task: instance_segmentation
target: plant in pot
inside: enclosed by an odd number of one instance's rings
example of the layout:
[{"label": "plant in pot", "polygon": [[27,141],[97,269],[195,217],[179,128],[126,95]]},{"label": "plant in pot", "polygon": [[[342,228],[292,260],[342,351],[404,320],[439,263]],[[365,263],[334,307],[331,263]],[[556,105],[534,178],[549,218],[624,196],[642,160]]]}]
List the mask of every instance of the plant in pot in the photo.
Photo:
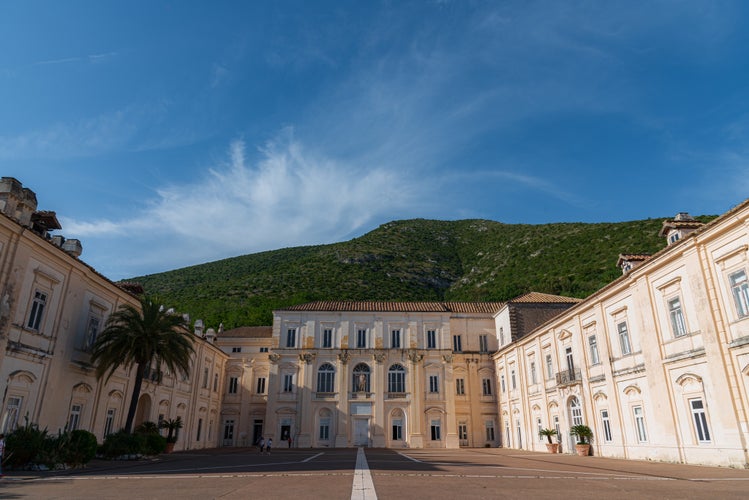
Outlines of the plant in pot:
[{"label": "plant in pot", "polygon": [[183,427],[183,423],[180,416],[175,419],[168,419],[161,422],[161,427],[167,429],[167,438],[166,453],[170,453],[173,451],[177,438],[177,431]]},{"label": "plant in pot", "polygon": [[558,453],[559,444],[552,441],[553,436],[557,435],[557,431],[555,429],[545,428],[539,431],[540,438],[544,436],[547,438],[546,448],[549,453]]},{"label": "plant in pot", "polygon": [[586,425],[581,424],[573,426],[570,430],[571,433],[577,437],[576,451],[579,456],[588,456],[590,451],[590,441],[593,436],[592,430]]}]

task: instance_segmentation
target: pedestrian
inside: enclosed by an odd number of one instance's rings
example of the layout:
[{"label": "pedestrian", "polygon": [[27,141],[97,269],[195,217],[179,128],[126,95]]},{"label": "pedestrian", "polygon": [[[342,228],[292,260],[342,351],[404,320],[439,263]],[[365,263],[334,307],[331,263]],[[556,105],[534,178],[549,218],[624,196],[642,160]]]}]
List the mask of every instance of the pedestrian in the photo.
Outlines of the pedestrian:
[{"label": "pedestrian", "polygon": [[269,438],[266,443],[266,451],[269,456],[271,452],[272,442],[272,438]]},{"label": "pedestrian", "polygon": [[0,478],[4,477],[3,476],[2,469],[2,461],[4,456],[5,442],[5,435],[0,433]]},{"label": "pedestrian", "polygon": [[264,450],[265,445],[265,441],[263,437],[261,436],[258,440],[258,442],[257,443],[260,449],[260,453],[262,454]]},{"label": "pedestrian", "polygon": [[288,437],[288,448],[291,448],[292,444],[292,438],[290,434]]}]

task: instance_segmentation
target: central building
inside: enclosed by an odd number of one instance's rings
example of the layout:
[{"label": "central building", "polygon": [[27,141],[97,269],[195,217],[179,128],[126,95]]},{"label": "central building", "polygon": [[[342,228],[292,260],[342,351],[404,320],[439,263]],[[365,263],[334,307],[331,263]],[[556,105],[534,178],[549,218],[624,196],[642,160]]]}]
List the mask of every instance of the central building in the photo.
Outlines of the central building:
[{"label": "central building", "polygon": [[344,302],[324,301],[298,305],[274,312],[273,333],[275,348],[270,356],[269,393],[265,434],[281,445],[290,438],[299,447],[340,447],[363,446],[398,448],[444,448],[498,446],[495,372],[491,355],[497,348],[494,316],[502,307],[503,303],[409,302]]}]

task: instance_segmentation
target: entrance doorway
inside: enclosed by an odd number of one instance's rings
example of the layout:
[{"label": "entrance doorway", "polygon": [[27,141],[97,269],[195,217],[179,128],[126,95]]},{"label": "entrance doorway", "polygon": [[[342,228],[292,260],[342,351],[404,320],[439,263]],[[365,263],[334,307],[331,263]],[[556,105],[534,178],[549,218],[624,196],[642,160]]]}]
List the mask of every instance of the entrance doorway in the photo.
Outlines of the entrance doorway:
[{"label": "entrance doorway", "polygon": [[263,434],[263,420],[259,419],[254,419],[253,430],[252,445],[258,443],[259,439]]},{"label": "entrance doorway", "polygon": [[369,419],[357,418],[359,419],[354,419],[354,446],[369,446]]}]

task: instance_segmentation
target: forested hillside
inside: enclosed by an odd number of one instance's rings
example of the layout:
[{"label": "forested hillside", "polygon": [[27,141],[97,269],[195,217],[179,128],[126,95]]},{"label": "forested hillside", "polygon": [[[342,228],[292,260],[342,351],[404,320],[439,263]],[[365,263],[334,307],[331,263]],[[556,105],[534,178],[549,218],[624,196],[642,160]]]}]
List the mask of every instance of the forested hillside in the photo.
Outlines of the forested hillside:
[{"label": "forested hillside", "polygon": [[[665,241],[657,236],[663,218],[617,223],[562,223],[538,225],[505,224],[486,220],[441,221],[417,219],[391,222],[356,239],[336,244],[289,248],[247,255],[127,280],[140,282],[148,293],[158,295],[164,302],[205,321],[209,327],[223,322],[225,328],[272,324],[272,309],[313,300],[396,300],[503,301],[531,290],[583,298],[622,274],[615,265],[619,253],[654,253],[665,246]],[[713,217],[699,217],[704,222]]]}]

